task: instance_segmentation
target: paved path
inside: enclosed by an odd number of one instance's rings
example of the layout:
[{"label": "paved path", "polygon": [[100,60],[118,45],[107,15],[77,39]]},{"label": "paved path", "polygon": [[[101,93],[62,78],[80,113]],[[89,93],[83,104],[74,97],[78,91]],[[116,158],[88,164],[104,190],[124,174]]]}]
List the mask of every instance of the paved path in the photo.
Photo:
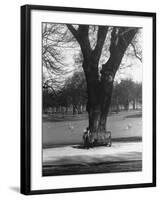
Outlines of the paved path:
[{"label": "paved path", "polygon": [[90,173],[95,172],[93,173],[104,172],[110,172],[133,171],[138,171],[142,169],[142,142],[116,142],[112,144],[112,147],[99,147],[87,149],[78,148],[76,145],[59,147],[53,148],[43,149],[43,171],[44,175],[74,174],[79,173]]}]

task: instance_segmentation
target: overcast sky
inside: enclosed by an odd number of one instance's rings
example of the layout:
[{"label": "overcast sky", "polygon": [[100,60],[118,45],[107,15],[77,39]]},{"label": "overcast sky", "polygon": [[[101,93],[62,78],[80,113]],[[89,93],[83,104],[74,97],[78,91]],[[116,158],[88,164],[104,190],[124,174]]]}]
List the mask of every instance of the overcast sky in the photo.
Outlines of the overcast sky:
[{"label": "overcast sky", "polygon": [[[142,63],[136,58],[131,58],[133,59],[129,58],[131,59],[128,58],[128,62],[127,60],[126,65],[125,67],[124,65],[124,69],[122,69],[118,70],[115,77],[115,81],[120,81],[121,79],[125,79],[130,78],[134,80],[136,82],[142,82]],[[70,50],[65,50],[65,55],[64,53],[65,58],[65,62],[68,67],[73,69],[74,70],[76,66],[75,65],[73,56],[75,52],[76,51]],[[131,66],[127,67],[129,65]],[[77,51],[78,53],[78,50]]]}]

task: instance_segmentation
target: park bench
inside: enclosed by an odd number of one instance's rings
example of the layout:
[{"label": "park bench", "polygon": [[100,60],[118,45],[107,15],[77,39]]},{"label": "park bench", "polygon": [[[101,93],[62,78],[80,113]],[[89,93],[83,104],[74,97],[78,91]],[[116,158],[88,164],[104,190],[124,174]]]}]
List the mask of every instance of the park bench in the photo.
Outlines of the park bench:
[{"label": "park bench", "polygon": [[91,137],[89,129],[87,128],[83,133],[83,142],[84,148],[88,148],[92,147],[103,146],[111,147],[112,144],[111,131],[106,131],[106,133],[105,133],[100,136],[98,141],[94,140],[96,141],[91,142],[91,138],[90,140]]}]

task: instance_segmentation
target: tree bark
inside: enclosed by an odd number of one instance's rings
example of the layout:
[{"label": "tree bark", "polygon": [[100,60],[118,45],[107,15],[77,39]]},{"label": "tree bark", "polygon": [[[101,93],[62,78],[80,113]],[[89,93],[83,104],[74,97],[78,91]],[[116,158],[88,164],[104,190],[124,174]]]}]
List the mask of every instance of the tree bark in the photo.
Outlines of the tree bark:
[{"label": "tree bark", "polygon": [[105,74],[102,70],[102,73],[100,81],[98,77],[98,72],[96,71],[98,68],[98,63],[93,59],[95,58],[89,58],[89,60],[92,60],[92,68],[90,67],[87,68],[92,69],[92,71],[86,71],[86,62],[89,67],[88,63],[89,61],[84,60],[83,67],[85,72],[87,83],[87,89],[88,97],[87,108],[89,123],[90,137],[91,135],[90,141],[93,146],[93,144],[98,145],[107,144],[107,140],[106,135],[107,131],[106,126],[107,118],[111,101],[112,92],[113,86],[114,75],[111,74],[110,71],[106,73]]}]

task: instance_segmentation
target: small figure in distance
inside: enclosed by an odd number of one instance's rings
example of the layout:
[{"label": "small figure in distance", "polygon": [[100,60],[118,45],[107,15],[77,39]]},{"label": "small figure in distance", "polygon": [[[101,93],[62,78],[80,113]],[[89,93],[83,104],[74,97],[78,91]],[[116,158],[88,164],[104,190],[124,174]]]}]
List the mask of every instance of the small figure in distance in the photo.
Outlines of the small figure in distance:
[{"label": "small figure in distance", "polygon": [[107,146],[111,147],[112,145],[112,144],[111,131],[107,131],[106,134],[108,135],[108,139]]},{"label": "small figure in distance", "polygon": [[84,130],[83,135],[83,143],[85,148],[89,149],[90,145],[90,132],[88,127]]}]

